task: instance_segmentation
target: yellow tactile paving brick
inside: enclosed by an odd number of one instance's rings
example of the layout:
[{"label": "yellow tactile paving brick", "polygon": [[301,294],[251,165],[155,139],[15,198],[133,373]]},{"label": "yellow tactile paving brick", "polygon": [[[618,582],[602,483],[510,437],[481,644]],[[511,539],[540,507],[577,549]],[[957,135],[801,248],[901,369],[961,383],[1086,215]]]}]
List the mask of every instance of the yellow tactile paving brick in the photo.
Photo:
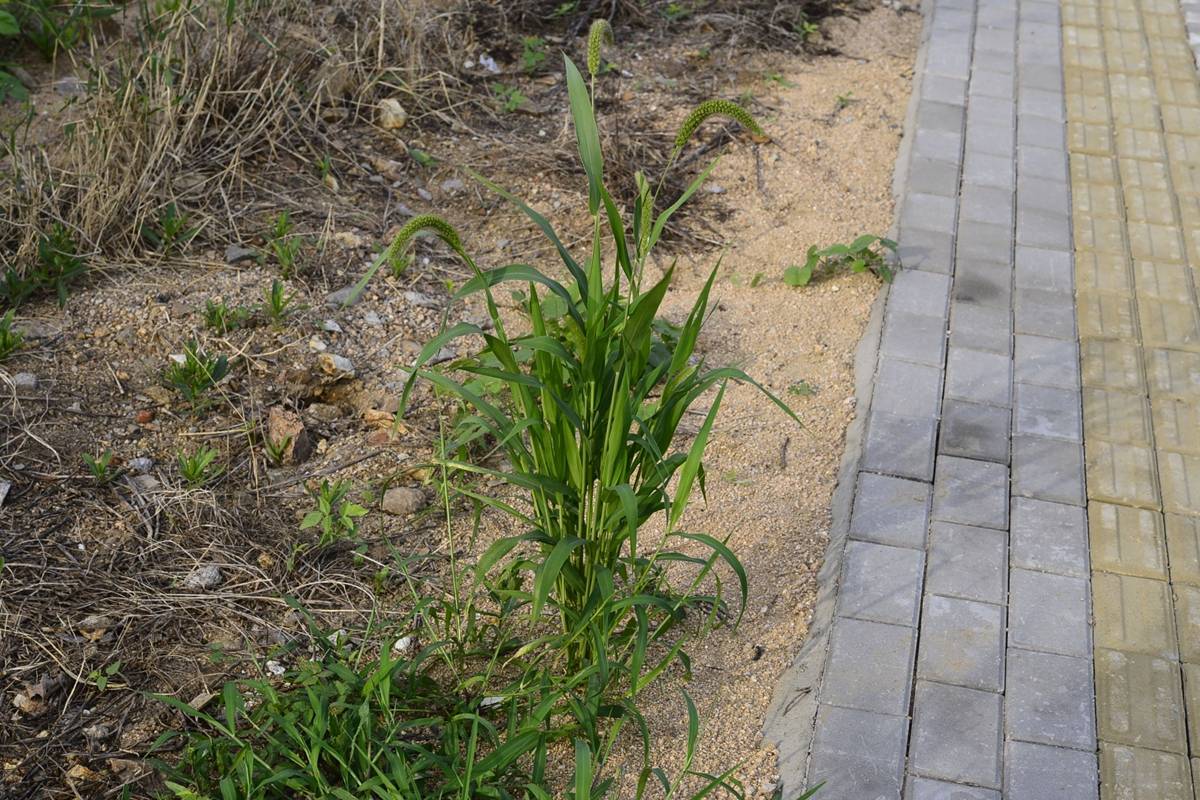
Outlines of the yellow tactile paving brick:
[{"label": "yellow tactile paving brick", "polygon": [[1165,153],[1163,158],[1154,161],[1129,159],[1118,159],[1120,179],[1124,185],[1136,185],[1147,191],[1167,192],[1171,191],[1170,171],[1165,159]]},{"label": "yellow tactile paving brick", "polygon": [[1086,27],[1068,26],[1063,28],[1064,50],[1069,52],[1081,49],[1103,49],[1104,45],[1103,37],[1098,27]]},{"label": "yellow tactile paving brick", "polygon": [[1062,8],[1062,17],[1064,30],[1071,27],[1083,27],[1098,28],[1100,23],[1100,10],[1096,7],[1091,7],[1073,3],[1063,3]]},{"label": "yellow tactile paving brick", "polygon": [[1077,250],[1075,254],[1076,287],[1079,292],[1095,290],[1128,294],[1133,291],[1133,279],[1128,266],[1128,259],[1122,254]]},{"label": "yellow tactile paving brick", "polygon": [[1104,50],[1099,47],[1080,47],[1070,50],[1068,55],[1064,55],[1064,67],[1069,70],[1076,69],[1095,71],[1104,70],[1106,61]]},{"label": "yellow tactile paving brick", "polygon": [[1164,511],[1187,515],[1200,515],[1200,455],[1173,452],[1159,451],[1157,461],[1161,483],[1162,505]]},{"label": "yellow tactile paving brick", "polygon": [[1120,190],[1115,184],[1107,184],[1095,183],[1082,185],[1073,190],[1072,197],[1073,212],[1077,215],[1084,214],[1112,219],[1122,219],[1122,195]]},{"label": "yellow tactile paving brick", "polygon": [[1082,396],[1085,443],[1094,440],[1125,443],[1149,447],[1154,445],[1152,407],[1144,395],[1098,388],[1084,388]]},{"label": "yellow tactile paving brick", "polygon": [[1176,225],[1159,225],[1129,220],[1127,224],[1129,249],[1134,259],[1145,259],[1175,261],[1182,261],[1184,256],[1182,233]]},{"label": "yellow tactile paving brick", "polygon": [[1094,183],[1105,184],[1118,184],[1119,180],[1116,159],[1110,157],[1083,154],[1070,157],[1069,162],[1072,185],[1080,185]]},{"label": "yellow tactile paving brick", "polygon": [[[1187,350],[1200,349],[1200,311],[1193,302],[1177,302],[1159,297],[1138,297],[1138,316],[1143,346]],[[1183,295],[1181,299],[1187,299],[1187,295]]]},{"label": "yellow tactile paving brick", "polygon": [[1184,714],[1184,694],[1179,665],[1175,662],[1143,654],[1101,649],[1095,655],[1098,732],[1102,740],[1117,743],[1185,754],[1188,748]]},{"label": "yellow tactile paving brick", "polygon": [[[1162,104],[1160,108],[1164,130],[1168,133],[1194,133],[1200,129],[1200,108],[1189,107],[1172,104]],[[1188,57],[1192,55],[1189,50]]]},{"label": "yellow tactile paving brick", "polygon": [[1152,101],[1122,96],[1110,95],[1110,106],[1114,123],[1118,128],[1125,127],[1139,128],[1152,130],[1157,129],[1159,116],[1157,104]]},{"label": "yellow tactile paving brick", "polygon": [[1151,393],[1169,395],[1192,401],[1200,401],[1200,354],[1188,351],[1161,349],[1146,349],[1145,354],[1146,381]]},{"label": "yellow tactile paving brick", "polygon": [[1077,314],[1080,337],[1127,339],[1137,336],[1138,331],[1135,319],[1134,303],[1128,295],[1113,293],[1080,291],[1077,295]]},{"label": "yellow tactile paving brick", "polygon": [[1191,779],[1189,761],[1186,756],[1154,750],[1102,743],[1100,748],[1101,800],[1195,800]]},{"label": "yellow tactile paving brick", "polygon": [[1170,192],[1145,187],[1130,181],[1122,187],[1126,213],[1129,220],[1168,226],[1176,224],[1175,208]]},{"label": "yellow tactile paving brick", "polygon": [[1169,561],[1170,578],[1174,585],[1185,584],[1200,586],[1200,517],[1195,517],[1168,513],[1164,515]]},{"label": "yellow tactile paving brick", "polygon": [[[1110,156],[1115,154],[1115,144],[1112,133],[1107,121],[1099,122],[1084,122],[1071,120],[1067,125],[1068,140],[1068,148],[1073,153],[1087,153]],[[1106,100],[1101,113],[1107,118],[1108,110]]]},{"label": "yellow tactile paving brick", "polygon": [[1181,585],[1173,586],[1177,636],[1179,643],[1181,660],[1190,663],[1200,663],[1200,587]]},{"label": "yellow tactile paving brick", "polygon": [[1078,220],[1075,229],[1075,239],[1077,247],[1103,252],[1123,254],[1127,252],[1125,227],[1120,220],[1100,217]]},{"label": "yellow tactile paving brick", "polygon": [[1190,135],[1182,134],[1168,134],[1165,138],[1168,159],[1173,162],[1196,164],[1200,163],[1200,139],[1194,134]]},{"label": "yellow tactile paving brick", "polygon": [[1164,136],[1156,130],[1149,130],[1125,128],[1119,128],[1116,133],[1117,153],[1119,157],[1148,160],[1162,160],[1166,151],[1166,146]]},{"label": "yellow tactile paving brick", "polygon": [[1151,448],[1129,444],[1099,441],[1087,442],[1085,453],[1088,497],[1094,500],[1148,508],[1161,508],[1161,503],[1155,453]]},{"label": "yellow tactile paving brick", "polygon": [[[1122,79],[1132,76],[1150,76],[1150,55],[1140,32],[1121,31],[1113,29],[1102,29],[1103,47],[1107,62],[1107,68],[1110,75],[1110,83],[1120,83]],[[1152,85],[1142,93],[1142,98],[1149,99],[1154,95]],[[1119,90],[1122,96],[1129,96],[1126,90]]]},{"label": "yellow tactile paving brick", "polygon": [[1178,653],[1170,589],[1170,584],[1166,581],[1095,571],[1092,576],[1095,623],[1094,634],[1096,647],[1145,654],[1166,659],[1177,659]]},{"label": "yellow tactile paving brick", "polygon": [[1156,396],[1151,402],[1151,414],[1156,449],[1195,454],[1200,454],[1200,404],[1171,397]]},{"label": "yellow tactile paving brick", "polygon": [[1188,267],[1180,263],[1168,263],[1148,261],[1138,261],[1133,264],[1133,269],[1138,297],[1142,299],[1153,298],[1172,301],[1191,296],[1191,281]]},{"label": "yellow tactile paving brick", "polygon": [[1080,346],[1082,383],[1086,387],[1097,387],[1141,393],[1146,393],[1146,384],[1143,371],[1141,350],[1135,342],[1094,339],[1083,339]]},{"label": "yellow tactile paving brick", "polygon": [[1124,32],[1132,32],[1140,34],[1143,29],[1142,20],[1136,8],[1128,7],[1110,7],[1099,8],[1099,15],[1101,22],[1101,27],[1108,30]]},{"label": "yellow tactile paving brick", "polygon": [[1186,702],[1190,748],[1193,756],[1200,755],[1200,665],[1194,664],[1182,664],[1182,671]]},{"label": "yellow tactile paving brick", "polygon": [[1152,49],[1152,57],[1158,57],[1158,49],[1157,45],[1159,41],[1175,38],[1186,38],[1186,31],[1178,14],[1143,14],[1141,18],[1142,28],[1149,40],[1156,45]]},{"label": "yellow tactile paving brick", "polygon": [[1200,165],[1184,163],[1172,164],[1170,174],[1176,193],[1183,195],[1200,195]]},{"label": "yellow tactile paving brick", "polygon": [[1088,524],[1093,569],[1116,573],[1164,580],[1168,579],[1166,540],[1162,515],[1155,511],[1092,501],[1088,506]]},{"label": "yellow tactile paving brick", "polygon": [[1200,107],[1200,88],[1194,78],[1176,78],[1157,76],[1154,81],[1157,88],[1158,101],[1162,103],[1170,103],[1185,106]]}]

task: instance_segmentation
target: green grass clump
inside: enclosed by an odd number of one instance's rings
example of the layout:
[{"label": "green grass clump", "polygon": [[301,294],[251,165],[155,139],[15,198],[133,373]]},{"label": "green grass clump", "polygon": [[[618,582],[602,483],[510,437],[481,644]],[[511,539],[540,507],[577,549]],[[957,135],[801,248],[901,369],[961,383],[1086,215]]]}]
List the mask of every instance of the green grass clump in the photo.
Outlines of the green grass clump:
[{"label": "green grass clump", "polygon": [[186,402],[196,411],[203,407],[208,399],[207,394],[229,371],[228,359],[224,356],[211,356],[202,351],[193,340],[185,344],[182,362],[173,360],[163,374],[165,382],[177,391]]},{"label": "green grass clump", "polygon": [[812,246],[807,250],[805,265],[793,265],[784,270],[783,280],[787,285],[795,287],[805,286],[814,278],[818,271],[833,272],[844,269],[856,273],[870,270],[887,283],[893,281],[895,269],[888,261],[888,253],[896,254],[897,243],[889,239],[870,234],[864,234],[848,244],[835,244],[822,249]]},{"label": "green grass clump", "polygon": [[[445,329],[421,350],[401,399],[406,408],[416,381],[425,380],[460,410],[443,432],[437,466],[446,512],[463,499],[474,504],[476,524],[485,510],[510,517],[524,533],[501,538],[467,564],[461,554],[478,552],[447,522],[446,583],[431,583],[398,563],[413,606],[406,625],[382,638],[370,630],[356,647],[332,642],[314,629],[322,654],[287,671],[281,684],[268,678],[226,685],[219,711],[211,715],[163,698],[200,726],[184,738],[180,759],[163,770],[178,798],[503,798],[549,800],[551,793],[580,800],[610,796],[617,779],[606,766],[617,739],[626,732],[643,746],[635,796],[698,797],[745,794],[732,771],[710,776],[691,767],[701,731],[696,707],[686,695],[687,739],[682,769],[671,775],[651,764],[651,735],[638,703],[643,691],[670,670],[688,674],[687,635],[723,618],[738,620],[747,598],[747,573],[723,537],[682,527],[685,510],[705,485],[704,454],[729,382],[756,383],[739,368],[709,366],[696,351],[717,270],[713,270],[681,325],[657,319],[674,271],[647,285],[643,269],[669,218],[692,196],[714,168],[710,164],[674,202],[659,210],[657,191],[639,174],[636,200],[627,223],[604,183],[604,164],[589,86],[569,58],[564,64],[579,153],[587,177],[591,248],[576,258],[542,215],[485,178],[475,178],[517,206],[543,232],[560,257],[566,280],[521,262],[481,271],[453,226],[432,214],[412,218],[375,260],[354,293],[423,233],[439,239],[467,264],[473,276],[454,297],[482,296],[491,324],[460,323]],[[323,484],[304,523],[332,542],[353,530],[360,509],[347,501],[344,484]],[[505,283],[529,325],[520,333],[510,332],[493,295]],[[435,369],[426,366],[446,345],[482,343],[477,353]],[[681,436],[680,422],[701,403],[703,421],[694,437]],[[570,752],[571,785],[555,788],[552,777],[562,775],[562,747]],[[653,517],[664,524],[651,538],[642,530]]]},{"label": "green grass clump", "polygon": [[12,328],[15,316],[15,310],[10,310],[0,317],[0,363],[21,347],[23,340],[21,333]]}]

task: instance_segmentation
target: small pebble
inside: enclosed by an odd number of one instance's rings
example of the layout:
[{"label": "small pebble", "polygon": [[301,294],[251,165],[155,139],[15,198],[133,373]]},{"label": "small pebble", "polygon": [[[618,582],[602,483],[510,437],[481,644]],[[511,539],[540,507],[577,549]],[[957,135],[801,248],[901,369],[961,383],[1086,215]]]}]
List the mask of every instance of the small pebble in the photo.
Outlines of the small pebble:
[{"label": "small pebble", "polygon": [[19,391],[27,392],[36,390],[38,386],[38,380],[37,376],[29,372],[22,372],[14,374],[12,378],[14,387]]}]

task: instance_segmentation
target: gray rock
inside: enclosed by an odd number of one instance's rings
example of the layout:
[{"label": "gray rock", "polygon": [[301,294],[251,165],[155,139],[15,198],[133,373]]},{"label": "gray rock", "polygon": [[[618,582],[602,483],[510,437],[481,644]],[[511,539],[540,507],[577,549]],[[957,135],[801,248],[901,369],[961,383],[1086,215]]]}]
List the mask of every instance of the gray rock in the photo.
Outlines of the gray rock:
[{"label": "gray rock", "polygon": [[38,377],[32,373],[26,372],[15,373],[12,378],[14,387],[19,391],[33,391],[37,389],[38,385]]},{"label": "gray rock", "polygon": [[209,564],[197,567],[185,578],[182,585],[185,589],[206,591],[215,588],[220,585],[223,579],[222,573],[216,565]]},{"label": "gray rock", "polygon": [[353,298],[354,286],[352,285],[329,293],[326,297],[325,302],[327,307],[340,307],[348,305],[353,305],[358,299]]},{"label": "gray rock", "polygon": [[438,309],[442,306],[437,299],[423,293],[415,291],[406,291],[404,294],[406,301],[420,307],[432,309]]},{"label": "gray rock", "polygon": [[71,75],[67,75],[57,80],[53,83],[53,87],[56,93],[66,96],[77,96],[86,94],[87,90],[87,82],[77,76]]},{"label": "gray rock", "polygon": [[320,367],[323,372],[337,379],[355,376],[355,369],[353,363],[348,359],[342,356],[330,353],[321,353],[318,358],[318,362]]},{"label": "gray rock", "polygon": [[435,365],[453,360],[457,357],[456,351],[452,348],[446,347],[438,351],[427,363],[430,365]]},{"label": "gray rock", "polygon": [[257,250],[232,244],[226,247],[225,252],[225,259],[227,263],[233,264],[256,259],[259,254]]},{"label": "gray rock", "polygon": [[419,197],[427,202],[432,200],[432,193],[427,190],[423,188],[417,188],[416,192]]},{"label": "gray rock", "polygon": [[15,322],[13,327],[15,331],[21,335],[23,339],[28,341],[49,339],[58,334],[58,332],[46,323],[34,320],[23,320]]},{"label": "gray rock", "polygon": [[383,320],[375,311],[371,310],[366,312],[363,317],[364,324],[375,327],[383,325]]},{"label": "gray rock", "polygon": [[12,486],[11,481],[5,480],[0,480],[0,506],[2,506]]},{"label": "gray rock", "polygon": [[154,463],[152,459],[148,457],[136,457],[126,462],[129,469],[136,473],[143,474],[147,474],[153,467]]},{"label": "gray rock", "polygon": [[330,319],[326,319],[321,324],[321,329],[326,332],[341,333],[343,332],[341,326],[337,321]]},{"label": "gray rock", "polygon": [[461,191],[464,187],[464,183],[461,179],[453,178],[445,180],[441,184],[441,189],[446,192],[451,193]]},{"label": "gray rock", "polygon": [[387,513],[399,516],[406,516],[421,510],[426,507],[427,501],[423,492],[419,489],[411,487],[392,487],[385,492],[382,502],[382,509]]}]

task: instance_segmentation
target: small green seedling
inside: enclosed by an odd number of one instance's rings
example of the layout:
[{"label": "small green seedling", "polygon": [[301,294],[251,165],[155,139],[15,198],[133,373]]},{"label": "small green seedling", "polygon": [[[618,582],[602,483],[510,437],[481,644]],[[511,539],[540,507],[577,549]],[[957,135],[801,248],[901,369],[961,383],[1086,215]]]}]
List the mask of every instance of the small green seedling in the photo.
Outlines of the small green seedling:
[{"label": "small green seedling", "polygon": [[835,103],[835,113],[843,110],[853,103],[858,102],[856,98],[854,98],[854,93],[851,91],[836,96]]},{"label": "small green seedling", "polygon": [[894,268],[887,260],[883,251],[896,252],[897,244],[893,240],[866,233],[849,244],[835,244],[820,250],[814,245],[809,247],[805,264],[789,266],[784,272],[783,279],[787,285],[795,287],[805,286],[811,281],[817,270],[822,269],[830,272],[846,268],[855,273],[870,270],[888,283],[894,278]]},{"label": "small green seedling", "polygon": [[178,466],[181,475],[190,488],[197,488],[213,481],[223,473],[224,467],[214,462],[218,454],[217,449],[201,446],[198,450],[190,455],[180,451],[176,454]]},{"label": "small green seedling", "polygon": [[277,441],[272,439],[269,435],[263,435],[263,442],[265,453],[269,463],[273,466],[281,466],[292,440],[292,436],[286,436],[281,440]]},{"label": "small green seedling", "polygon": [[114,661],[101,669],[93,670],[88,674],[88,681],[94,685],[98,691],[103,692],[107,689],[108,685],[113,677],[118,676],[122,663],[121,661]]},{"label": "small green seedling", "polygon": [[207,327],[219,333],[226,333],[242,326],[250,316],[250,309],[241,306],[231,307],[221,300],[215,300],[209,299],[206,303],[203,313],[204,322]]},{"label": "small green seedling", "polygon": [[791,384],[787,390],[790,395],[801,397],[807,397],[816,395],[818,391],[817,387],[805,380],[800,380]]},{"label": "small green seedling", "polygon": [[114,455],[111,450],[107,449],[98,455],[83,454],[82,459],[89,470],[96,483],[100,485],[107,485],[116,475],[116,471],[111,464]]},{"label": "small green seedling", "polygon": [[331,484],[325,479],[317,490],[309,489],[310,497],[316,502],[316,507],[305,515],[300,526],[301,530],[318,527],[321,532],[319,544],[323,546],[339,539],[345,539],[353,537],[357,531],[357,519],[366,515],[367,509],[346,499],[350,487],[342,480]]},{"label": "small green seedling", "polygon": [[171,202],[166,205],[159,214],[156,224],[144,223],[141,230],[143,238],[155,249],[163,253],[168,253],[174,250],[181,249],[194,238],[199,231],[199,227],[189,226],[187,215],[179,211],[175,203]]},{"label": "small green seedling", "polygon": [[275,325],[280,325],[292,311],[291,305],[295,294],[286,294],[283,282],[278,279],[273,279],[270,287],[263,291],[265,302],[263,306],[264,311]]},{"label": "small green seedling", "polygon": [[8,267],[0,284],[0,300],[3,305],[15,308],[28,299],[41,293],[52,292],[57,296],[60,307],[65,305],[69,292],[70,284],[86,273],[86,263],[69,229],[61,223],[55,223],[48,232],[39,236],[36,261],[23,274],[14,267]]},{"label": "small green seedling", "polygon": [[492,84],[491,89],[493,94],[500,104],[500,109],[507,113],[512,113],[516,111],[527,101],[527,97],[522,93],[518,87],[496,82]]},{"label": "small green seedling", "polygon": [[521,61],[523,70],[529,74],[535,71],[547,60],[546,41],[540,36],[525,36],[522,40],[522,52]]},{"label": "small green seedling", "polygon": [[774,83],[783,88],[795,88],[797,84],[788,80],[780,73],[769,73],[763,76],[766,81]]},{"label": "small green seedling", "polygon": [[183,361],[173,360],[164,373],[164,379],[168,385],[175,389],[192,407],[195,412],[202,407],[206,393],[228,374],[229,368],[228,359],[224,356],[212,357],[201,351],[195,341],[190,341],[184,347]]},{"label": "small green seedling", "polygon": [[286,210],[279,213],[274,222],[271,230],[268,235],[268,245],[285,278],[291,277],[297,265],[304,243],[303,238],[293,232],[295,225],[291,220],[289,214]]},{"label": "small green seedling", "polygon": [[793,26],[793,31],[800,35],[801,39],[806,42],[816,36],[819,32],[819,25],[809,20],[804,16],[800,21]]},{"label": "small green seedling", "polygon": [[15,310],[10,310],[0,318],[0,363],[22,346],[23,338],[19,331],[11,329],[15,318]]}]

